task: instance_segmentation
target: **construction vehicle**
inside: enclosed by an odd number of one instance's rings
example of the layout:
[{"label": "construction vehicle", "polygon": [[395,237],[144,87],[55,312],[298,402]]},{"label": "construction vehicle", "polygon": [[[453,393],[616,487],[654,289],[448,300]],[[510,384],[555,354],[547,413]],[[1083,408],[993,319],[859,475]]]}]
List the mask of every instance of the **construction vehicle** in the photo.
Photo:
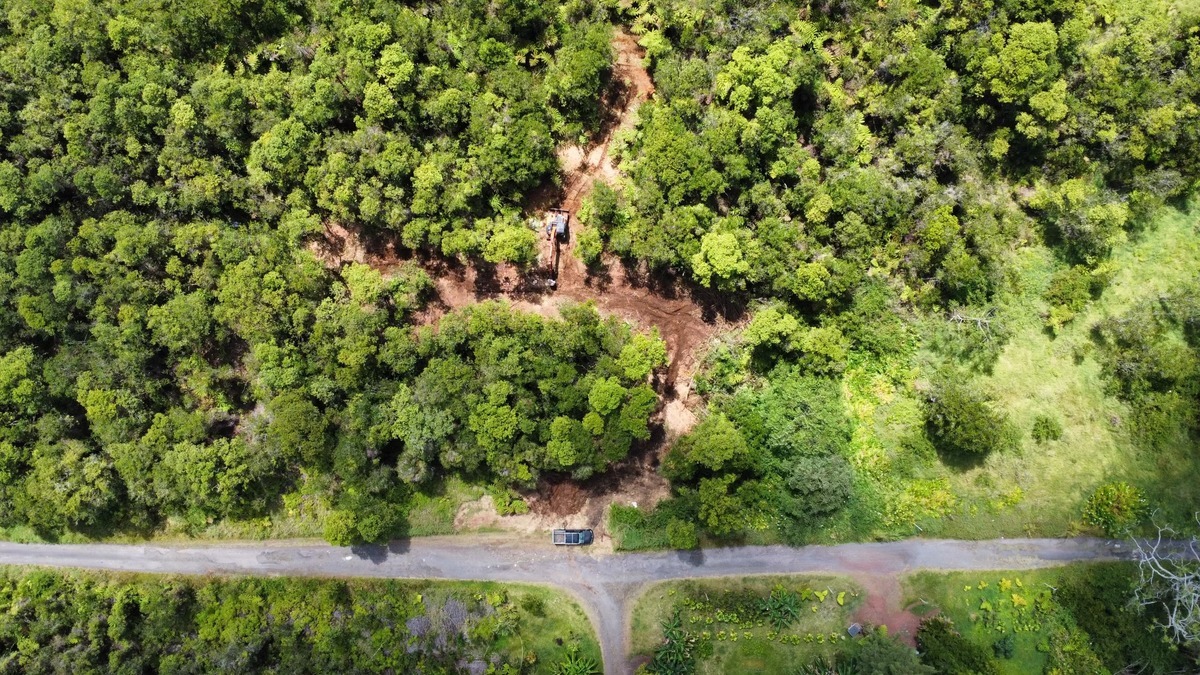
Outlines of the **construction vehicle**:
[{"label": "construction vehicle", "polygon": [[594,534],[592,529],[555,529],[552,533],[552,541],[554,545],[573,546],[587,545],[593,543]]},{"label": "construction vehicle", "polygon": [[548,239],[553,237],[559,242],[567,240],[567,229],[570,215],[568,211],[561,209],[551,209],[547,222],[546,231]]},{"label": "construction vehicle", "polygon": [[569,238],[568,228],[570,213],[562,209],[551,209],[546,220],[545,230],[547,238],[551,243],[552,248],[549,259],[549,270],[550,274],[549,285],[554,288],[558,276],[560,249],[562,243]]}]

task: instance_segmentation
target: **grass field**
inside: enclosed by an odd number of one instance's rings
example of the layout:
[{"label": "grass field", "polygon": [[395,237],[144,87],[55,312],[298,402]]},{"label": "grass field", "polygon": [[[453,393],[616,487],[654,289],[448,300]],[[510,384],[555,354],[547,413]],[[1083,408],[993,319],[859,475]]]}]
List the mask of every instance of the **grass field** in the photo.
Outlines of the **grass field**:
[{"label": "grass field", "polygon": [[[861,600],[858,590],[849,580],[840,577],[790,576],[765,576],[667,582],[652,586],[637,600],[632,617],[632,653],[636,656],[651,656],[663,639],[662,624],[679,605],[685,629],[712,647],[711,657],[698,659],[696,672],[701,675],[723,673],[782,673],[822,656],[830,656],[846,632],[850,615]],[[763,620],[748,621],[742,611],[734,621],[731,597],[767,597],[779,586],[802,595],[806,589],[822,592],[823,600],[814,595],[803,601],[799,616],[787,629],[779,631]]]},{"label": "grass field", "polygon": [[[980,620],[979,608],[990,588],[997,590],[1002,580],[1008,580],[1018,592],[1026,596],[1057,583],[1061,575],[1060,569],[1013,572],[979,572],[946,574],[923,572],[908,577],[903,585],[907,604],[916,604],[916,614],[928,616],[938,613],[952,621],[964,637],[989,649],[1002,633],[986,626]],[[1047,654],[1038,650],[1038,645],[1047,639],[1048,633],[1043,623],[1039,622],[1036,628],[1026,629],[1013,633],[1016,644],[1014,658],[997,660],[1004,675],[1019,675],[1042,672],[1047,660]],[[1014,586],[1019,579],[1022,586]],[[986,584],[985,588],[979,588],[980,584]]]},{"label": "grass field", "polygon": [[[920,432],[919,391],[935,368],[963,360],[929,341],[917,356],[915,369],[902,364],[852,364],[844,376],[844,388],[856,425],[851,457],[859,476],[859,494],[850,508],[813,541],[838,541],[916,535],[970,538],[1005,536],[1070,536],[1084,529],[1080,521],[1082,505],[1091,492],[1105,481],[1124,480],[1142,489],[1159,520],[1186,530],[1196,528],[1192,513],[1200,507],[1200,468],[1194,444],[1185,439],[1153,452],[1139,448],[1128,437],[1129,407],[1106,391],[1105,376],[1093,353],[1091,330],[1101,319],[1121,314],[1138,302],[1158,296],[1200,274],[1200,207],[1187,211],[1167,210],[1143,231],[1114,248],[1111,283],[1087,310],[1055,335],[1045,329],[1043,292],[1057,264],[1048,248],[1033,246],[1017,251],[1008,283],[998,296],[991,320],[1009,334],[991,368],[978,374],[978,383],[994,397],[1021,433],[1020,451],[995,454],[972,466],[947,466],[934,456],[915,456],[903,443],[905,437]],[[1039,443],[1029,436],[1035,416],[1048,415],[1062,422],[1062,439]]]}]

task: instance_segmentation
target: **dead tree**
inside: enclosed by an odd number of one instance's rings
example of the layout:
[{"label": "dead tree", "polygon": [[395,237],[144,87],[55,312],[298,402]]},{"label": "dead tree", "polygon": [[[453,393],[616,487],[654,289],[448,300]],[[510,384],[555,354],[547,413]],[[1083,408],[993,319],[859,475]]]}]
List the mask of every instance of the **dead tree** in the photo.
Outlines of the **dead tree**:
[{"label": "dead tree", "polygon": [[[1161,625],[1172,639],[1182,646],[1194,649],[1200,648],[1200,540],[1194,535],[1188,542],[1175,539],[1175,533],[1170,527],[1160,526],[1154,539],[1133,539],[1139,567],[1139,582],[1135,591],[1134,602],[1142,607],[1160,605],[1166,615]],[[1200,524],[1200,513],[1196,518]]]},{"label": "dead tree", "polygon": [[968,316],[960,309],[953,310],[948,316],[948,320],[953,323],[960,326],[967,324],[973,324],[976,328],[991,337],[991,330],[992,318],[995,312],[994,308],[990,308],[981,316]]}]

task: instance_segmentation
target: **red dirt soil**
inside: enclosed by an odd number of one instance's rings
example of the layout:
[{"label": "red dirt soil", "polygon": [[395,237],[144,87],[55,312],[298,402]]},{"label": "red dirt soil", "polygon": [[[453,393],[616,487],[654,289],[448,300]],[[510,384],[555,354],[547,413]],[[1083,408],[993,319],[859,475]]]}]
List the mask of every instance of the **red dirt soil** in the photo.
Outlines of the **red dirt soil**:
[{"label": "red dirt soil", "polygon": [[538,499],[529,501],[531,512],[540,515],[557,515],[577,513],[583,508],[587,500],[587,494],[577,484],[570,482],[564,482],[552,485],[540,486]]},{"label": "red dirt soil", "polygon": [[895,575],[854,575],[854,580],[862,587],[865,594],[864,601],[856,611],[852,619],[857,622],[876,626],[887,625],[888,634],[910,645],[915,647],[915,637],[922,619],[904,606],[899,577]]}]

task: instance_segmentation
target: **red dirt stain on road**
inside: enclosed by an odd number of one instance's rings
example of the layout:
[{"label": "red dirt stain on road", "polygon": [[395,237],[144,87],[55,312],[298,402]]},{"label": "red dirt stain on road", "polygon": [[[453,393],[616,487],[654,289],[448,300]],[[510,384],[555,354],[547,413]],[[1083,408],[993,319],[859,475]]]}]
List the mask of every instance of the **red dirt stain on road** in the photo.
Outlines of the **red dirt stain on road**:
[{"label": "red dirt stain on road", "polygon": [[853,620],[862,624],[869,624],[877,626],[887,625],[889,635],[896,637],[911,646],[915,646],[915,636],[922,619],[905,607],[899,577],[893,574],[883,575],[855,576],[854,580],[861,586],[865,595],[864,601],[854,613]]}]

